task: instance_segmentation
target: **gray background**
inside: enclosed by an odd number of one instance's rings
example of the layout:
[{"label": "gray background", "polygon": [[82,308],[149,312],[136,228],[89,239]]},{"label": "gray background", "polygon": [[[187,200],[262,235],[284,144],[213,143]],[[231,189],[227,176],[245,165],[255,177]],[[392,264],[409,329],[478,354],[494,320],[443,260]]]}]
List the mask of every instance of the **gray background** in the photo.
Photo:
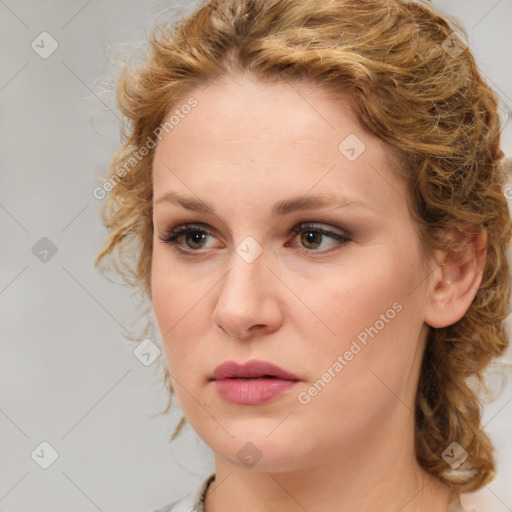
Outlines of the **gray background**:
[{"label": "gray background", "polygon": [[[189,427],[170,445],[168,440],[181,414],[157,415],[166,406],[166,393],[159,379],[163,355],[147,368],[132,354],[133,346],[121,334],[133,327],[132,319],[137,306],[127,287],[107,281],[94,269],[92,261],[105,235],[97,213],[99,201],[91,194],[119,142],[119,113],[115,110],[109,59],[115,53],[122,59],[144,49],[144,41],[157,14],[173,5],[176,17],[194,7],[195,2],[86,0],[76,1],[0,0],[0,163],[1,167],[0,212],[1,253],[0,302],[2,325],[0,368],[0,511],[130,511],[151,510],[185,494],[213,470],[213,455]],[[512,107],[512,0],[435,1],[436,5],[462,19],[469,32],[471,46],[482,70],[504,100],[503,115]],[[509,366],[507,386],[498,400],[484,407],[484,422],[498,449],[498,476],[490,485],[475,494],[462,496],[466,507],[497,512],[512,510],[512,433],[512,380]],[[45,471],[30,456],[43,440],[49,442],[60,455]],[[43,60],[30,45],[45,30],[60,45],[52,55]],[[58,251],[42,262],[31,250],[44,236],[51,240]],[[504,131],[503,148],[512,156],[512,130],[510,121]],[[488,380],[497,389],[504,379],[494,376]],[[512,365],[512,351],[505,360]]]}]

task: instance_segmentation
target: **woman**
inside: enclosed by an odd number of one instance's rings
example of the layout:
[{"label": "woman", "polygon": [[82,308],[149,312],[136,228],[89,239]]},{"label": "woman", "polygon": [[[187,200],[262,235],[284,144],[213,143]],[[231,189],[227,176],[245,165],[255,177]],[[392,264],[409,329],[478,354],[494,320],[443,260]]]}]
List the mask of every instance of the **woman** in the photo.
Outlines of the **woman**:
[{"label": "woman", "polygon": [[110,163],[110,190],[102,216],[110,235],[96,262],[116,254],[115,267],[152,301],[168,364],[167,381],[191,426],[215,453],[215,471],[192,493],[160,511],[320,511],[440,512],[462,510],[458,493],[478,490],[494,477],[493,447],[481,426],[478,397],[469,382],[478,382],[487,364],[506,350],[510,270],[506,255],[512,227],[503,188],[508,171],[500,145],[497,97],[478,73],[473,56],[453,27],[466,34],[454,19],[451,24],[428,4],[401,0],[210,0],[177,24],[153,30],[149,57],[140,69],[124,71],[118,87],[118,106],[130,123],[121,147]]}]

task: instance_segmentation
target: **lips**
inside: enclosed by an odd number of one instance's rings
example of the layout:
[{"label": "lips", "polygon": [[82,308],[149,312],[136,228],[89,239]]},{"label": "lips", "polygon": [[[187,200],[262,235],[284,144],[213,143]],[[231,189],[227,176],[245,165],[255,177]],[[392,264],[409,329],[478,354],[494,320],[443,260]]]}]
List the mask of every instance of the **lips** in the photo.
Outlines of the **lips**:
[{"label": "lips", "polygon": [[275,378],[285,380],[296,381],[300,379],[297,376],[269,362],[257,360],[252,360],[240,365],[234,361],[227,361],[219,365],[212,374],[211,380],[240,379]]},{"label": "lips", "polygon": [[218,366],[212,374],[211,381],[219,395],[226,401],[236,405],[253,406],[260,406],[291,392],[292,388],[297,385],[299,380],[297,376],[269,362],[256,360],[252,360],[241,365],[233,361],[227,361]]}]

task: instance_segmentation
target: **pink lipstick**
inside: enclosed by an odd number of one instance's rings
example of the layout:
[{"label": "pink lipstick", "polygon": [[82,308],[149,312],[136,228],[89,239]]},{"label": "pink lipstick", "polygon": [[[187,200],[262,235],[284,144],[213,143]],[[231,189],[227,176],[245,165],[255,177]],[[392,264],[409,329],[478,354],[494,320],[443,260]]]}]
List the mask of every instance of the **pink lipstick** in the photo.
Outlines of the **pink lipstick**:
[{"label": "pink lipstick", "polygon": [[257,405],[265,403],[279,396],[295,385],[300,380],[297,376],[269,362],[256,360],[252,360],[244,364],[239,364],[233,361],[227,361],[218,366],[214,371],[211,378],[219,394],[226,400],[232,403],[242,405]]}]

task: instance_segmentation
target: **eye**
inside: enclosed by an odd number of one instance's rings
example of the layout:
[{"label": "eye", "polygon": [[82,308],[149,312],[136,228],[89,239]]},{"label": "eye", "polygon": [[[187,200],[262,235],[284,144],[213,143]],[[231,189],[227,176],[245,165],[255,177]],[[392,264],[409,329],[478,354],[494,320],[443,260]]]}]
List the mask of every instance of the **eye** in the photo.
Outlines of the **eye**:
[{"label": "eye", "polygon": [[[177,250],[185,253],[200,252],[197,250],[207,247],[205,244],[209,238],[213,237],[210,231],[204,228],[199,224],[186,224],[170,230],[167,234],[159,237],[163,243],[170,244]],[[309,223],[303,223],[296,226],[289,232],[295,236],[300,235],[299,240],[302,246],[301,249],[310,252],[326,252],[317,250],[326,248],[321,247],[326,238],[335,242],[330,246],[340,246],[350,241],[349,236]],[[181,240],[182,236],[186,244],[186,248],[182,246]],[[292,246],[288,242],[284,246]]]},{"label": "eye", "polygon": [[204,243],[210,235],[210,232],[200,227],[200,225],[187,224],[177,227],[168,232],[168,233],[159,239],[165,243],[171,244],[179,250],[186,251],[187,249],[182,248],[180,243],[178,243],[178,239],[184,237],[189,249],[199,249],[204,248]]},{"label": "eye", "polygon": [[309,223],[303,223],[294,227],[291,231],[292,234],[299,235],[300,243],[307,249],[318,250],[323,241],[327,238],[336,243],[330,245],[336,245],[340,246],[350,241],[350,238],[346,235]]}]

